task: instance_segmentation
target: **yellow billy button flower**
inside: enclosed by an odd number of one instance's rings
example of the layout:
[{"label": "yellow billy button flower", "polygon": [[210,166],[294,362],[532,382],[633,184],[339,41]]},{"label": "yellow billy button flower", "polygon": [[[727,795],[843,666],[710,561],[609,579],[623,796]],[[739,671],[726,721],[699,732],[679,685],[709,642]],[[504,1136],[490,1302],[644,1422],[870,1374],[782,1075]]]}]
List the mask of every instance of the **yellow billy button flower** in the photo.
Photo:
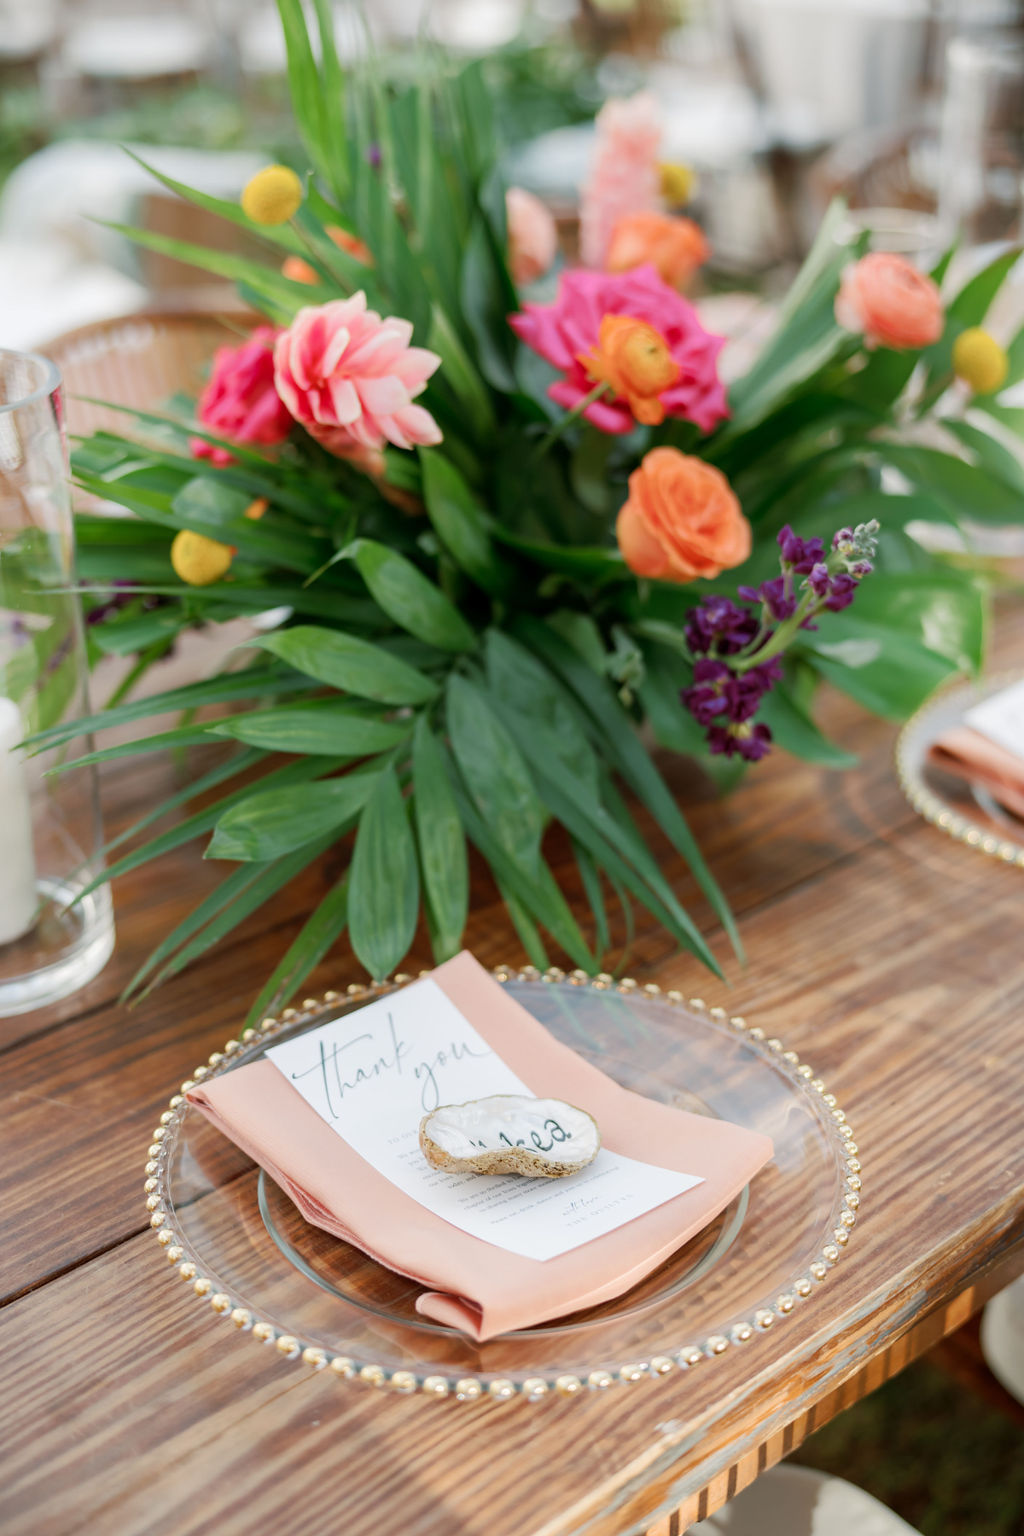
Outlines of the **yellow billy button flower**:
[{"label": "yellow billy button flower", "polygon": [[953,370],[976,394],[992,394],[1001,388],[1007,377],[1009,365],[1006,351],[988,332],[977,326],[962,331],[953,344]]},{"label": "yellow billy button flower", "polygon": [[629,316],[606,314],[600,322],[598,343],[592,352],[579,358],[593,383],[604,383],[613,395],[624,400],[637,421],[655,426],[664,420],[665,410],[660,395],[678,381],[680,370],[662,334],[645,322]]},{"label": "yellow billy button flower", "polygon": [[176,535],[171,546],[170,556],[174,571],[184,583],[194,586],[206,586],[221,580],[228,572],[235,552],[232,546],[227,545],[192,530],[181,530]]},{"label": "yellow billy button flower", "polygon": [[686,164],[677,162],[660,162],[657,167],[661,194],[666,203],[671,207],[681,207],[687,204],[694,196],[697,190],[699,178],[693,168]]},{"label": "yellow billy button flower", "polygon": [[277,164],[266,167],[255,174],[245,186],[240,200],[243,211],[252,221],[264,225],[277,225],[285,223],[297,212],[303,201],[303,189],[301,180],[295,172],[286,166]]}]

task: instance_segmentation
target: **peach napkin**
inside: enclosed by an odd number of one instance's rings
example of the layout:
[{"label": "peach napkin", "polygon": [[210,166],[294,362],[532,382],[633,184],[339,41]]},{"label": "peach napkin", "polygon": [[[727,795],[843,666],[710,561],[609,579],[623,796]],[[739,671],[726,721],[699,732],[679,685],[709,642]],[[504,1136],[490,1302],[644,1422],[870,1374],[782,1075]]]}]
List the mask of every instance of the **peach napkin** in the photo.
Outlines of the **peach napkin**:
[{"label": "peach napkin", "polygon": [[930,748],[929,760],[935,767],[986,790],[1001,804],[1015,815],[1024,819],[1024,759],[969,726],[955,726],[945,731]]},{"label": "peach napkin", "polygon": [[657,1103],[628,1091],[555,1039],[465,951],[432,972],[433,980],[534,1094],[561,1098],[587,1110],[598,1122],[605,1147],[634,1159],[702,1177],[704,1182],[607,1234],[544,1262],[515,1254],[462,1231],[419,1204],[366,1162],[319,1116],[271,1061],[262,1058],[189,1090],[189,1099],[278,1182],[308,1221],[354,1245],[384,1265],[421,1283],[426,1288],[415,1304],[421,1313],[481,1340],[595,1305],[623,1293],[709,1223],[773,1156],[771,1139],[759,1132]]}]

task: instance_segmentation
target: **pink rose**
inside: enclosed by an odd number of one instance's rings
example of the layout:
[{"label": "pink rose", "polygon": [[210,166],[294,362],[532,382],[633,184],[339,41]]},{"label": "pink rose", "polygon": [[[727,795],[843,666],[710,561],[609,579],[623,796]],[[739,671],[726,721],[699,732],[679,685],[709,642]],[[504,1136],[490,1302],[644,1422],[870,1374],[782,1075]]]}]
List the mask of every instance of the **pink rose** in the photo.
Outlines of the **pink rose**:
[{"label": "pink rose", "polygon": [[880,252],[869,254],[844,268],[835,305],[836,320],[845,330],[863,334],[868,347],[880,345],[895,349],[918,349],[932,344],[942,335],[945,319],[939,290],[936,283],[899,254]]},{"label": "pink rose", "polygon": [[413,403],[442,359],[435,353],[411,346],[412,324],[394,317],[383,318],[366,308],[365,292],[359,291],[349,298],[301,309],[289,328],[279,335],[273,355],[277,390],[293,417],[336,453],[344,440],[337,429],[343,429],[352,443],[370,449],[380,449],[386,440],[400,448],[439,443],[442,435],[429,411]]},{"label": "pink rose", "polygon": [[[717,357],[725,341],[703,329],[692,305],[664,281],[650,264],[614,275],[573,268],[562,275],[556,300],[552,305],[526,304],[522,313],[510,317],[510,323],[521,339],[565,375],[547,391],[552,399],[569,410],[594,388],[585,363],[599,345],[601,322],[606,315],[621,315],[645,322],[662,336],[679,370],[678,378],[658,396],[667,415],[690,420],[706,432],[729,415],[726,394],[717,372]],[[596,400],[583,413],[596,426],[609,433],[629,432],[636,422],[624,399]]]},{"label": "pink rose", "polygon": [[513,279],[517,286],[527,285],[535,281],[551,267],[557,253],[557,232],[554,218],[543,202],[530,192],[518,187],[510,187],[506,194],[506,206],[510,268]]},{"label": "pink rose", "polygon": [[[277,333],[269,326],[260,326],[240,347],[222,347],[215,353],[211,375],[198,403],[197,412],[199,422],[214,434],[239,444],[273,445],[282,442],[288,435],[293,423],[275,388],[273,348]],[[227,450],[194,438],[190,443],[192,454],[209,460],[221,467],[233,461]]]}]

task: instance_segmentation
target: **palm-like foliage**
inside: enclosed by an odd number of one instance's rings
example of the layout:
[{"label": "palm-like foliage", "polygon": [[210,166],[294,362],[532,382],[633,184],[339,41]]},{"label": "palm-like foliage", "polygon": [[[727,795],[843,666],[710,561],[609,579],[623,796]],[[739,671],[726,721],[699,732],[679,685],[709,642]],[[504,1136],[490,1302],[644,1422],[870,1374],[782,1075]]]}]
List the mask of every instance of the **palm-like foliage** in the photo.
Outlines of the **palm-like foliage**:
[{"label": "palm-like foliage", "polygon": [[[312,175],[305,204],[289,226],[254,226],[238,207],[160,178],[179,195],[243,227],[267,247],[266,264],[134,230],[134,239],[236,281],[245,300],[282,325],[300,308],[364,288],[372,308],[412,320],[417,338],[444,359],[424,398],[445,433],[442,447],[388,455],[380,486],[299,434],[271,457],[228,443],[234,462],[218,470],[190,454],[191,411],[135,415],[137,438],[102,431],[76,448],[78,484],[134,513],[132,521],[79,516],[80,572],[90,586],[132,582],[133,600],[92,631],[101,651],[138,654],[134,678],[186,628],[287,606],[291,616],[216,677],[40,734],[43,747],[82,731],[181,712],[181,722],[134,743],[133,752],[221,740],[228,757],[112,844],[107,879],[206,833],[207,855],[237,864],[214,892],[159,947],[132,984],[151,986],[209,948],[337,841],[355,832],[351,861],[259,993],[252,1018],[285,1002],[345,929],[370,973],[385,976],[408,951],[422,902],[438,960],[457,950],[468,910],[467,840],[486,858],[530,959],[546,964],[542,929],[576,966],[595,971],[608,940],[606,893],[643,904],[677,941],[714,968],[714,957],[641,836],[623,791],[645,806],[683,857],[735,944],[733,920],[680,812],[634,726],[645,717],[663,747],[702,755],[702,733],[678,701],[692,666],[680,634],[700,591],[638,581],[621,560],[611,532],[628,474],[652,440],[698,453],[727,473],[756,532],[752,558],[722,589],[767,578],[776,566],[775,532],[788,521],[807,537],[877,516],[884,526],[881,566],[851,611],[801,636],[763,713],[781,747],[828,766],[852,760],[820,734],[809,713],[816,684],[826,678],[878,713],[901,717],[950,672],[980,664],[985,596],[976,579],[929,558],[904,532],[910,520],[1019,519],[1024,479],[1015,459],[973,420],[948,420],[946,446],[923,445],[913,422],[945,398],[956,331],[981,320],[1011,263],[1005,256],[976,276],[951,304],[945,338],[923,354],[865,353],[832,317],[840,270],[860,247],[840,238],[841,209],[831,214],[757,363],[730,388],[731,419],[708,437],[684,421],[614,439],[577,424],[541,456],[535,448],[560,414],[546,398],[547,366],[519,347],[506,319],[520,304],[507,270],[504,197],[483,76],[476,65],[449,76],[436,60],[413,88],[391,90],[370,70],[345,81],[334,51],[327,0],[316,0],[320,48],[311,47],[299,0],[280,0],[295,111]],[[183,587],[170,566],[170,540],[187,528],[236,547],[230,577],[206,589]],[[569,832],[594,921],[589,942],[544,860],[543,834],[553,820]],[[152,824],[199,792],[218,790],[212,804],[155,837]],[[354,229],[374,254],[372,269],[336,248],[328,226]],[[302,255],[318,276],[314,287],[287,280],[278,268],[287,254]],[[1024,339],[1011,347],[1011,382],[1024,375]],[[993,418],[1018,423],[996,399],[975,402]],[[230,704],[232,713],[199,722],[197,710]],[[244,515],[257,496],[270,506],[259,522]]]}]

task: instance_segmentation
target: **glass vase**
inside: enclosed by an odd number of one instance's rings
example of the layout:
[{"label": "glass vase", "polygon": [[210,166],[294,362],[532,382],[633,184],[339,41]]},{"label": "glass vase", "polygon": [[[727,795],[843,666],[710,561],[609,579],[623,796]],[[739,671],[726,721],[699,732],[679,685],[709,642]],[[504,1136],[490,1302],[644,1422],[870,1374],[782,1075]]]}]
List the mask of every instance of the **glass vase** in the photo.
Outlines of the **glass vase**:
[{"label": "glass vase", "polygon": [[[74,541],[59,373],[54,364],[41,356],[0,350],[0,1017],[38,1009],[78,989],[97,974],[113,951],[114,933],[111,897],[106,884],[90,889],[102,869],[103,837],[95,766],[68,767],[91,749],[91,740],[80,733],[69,737],[63,725],[89,713],[85,638],[74,573]],[[26,750],[20,743],[38,735],[40,739]]]}]

